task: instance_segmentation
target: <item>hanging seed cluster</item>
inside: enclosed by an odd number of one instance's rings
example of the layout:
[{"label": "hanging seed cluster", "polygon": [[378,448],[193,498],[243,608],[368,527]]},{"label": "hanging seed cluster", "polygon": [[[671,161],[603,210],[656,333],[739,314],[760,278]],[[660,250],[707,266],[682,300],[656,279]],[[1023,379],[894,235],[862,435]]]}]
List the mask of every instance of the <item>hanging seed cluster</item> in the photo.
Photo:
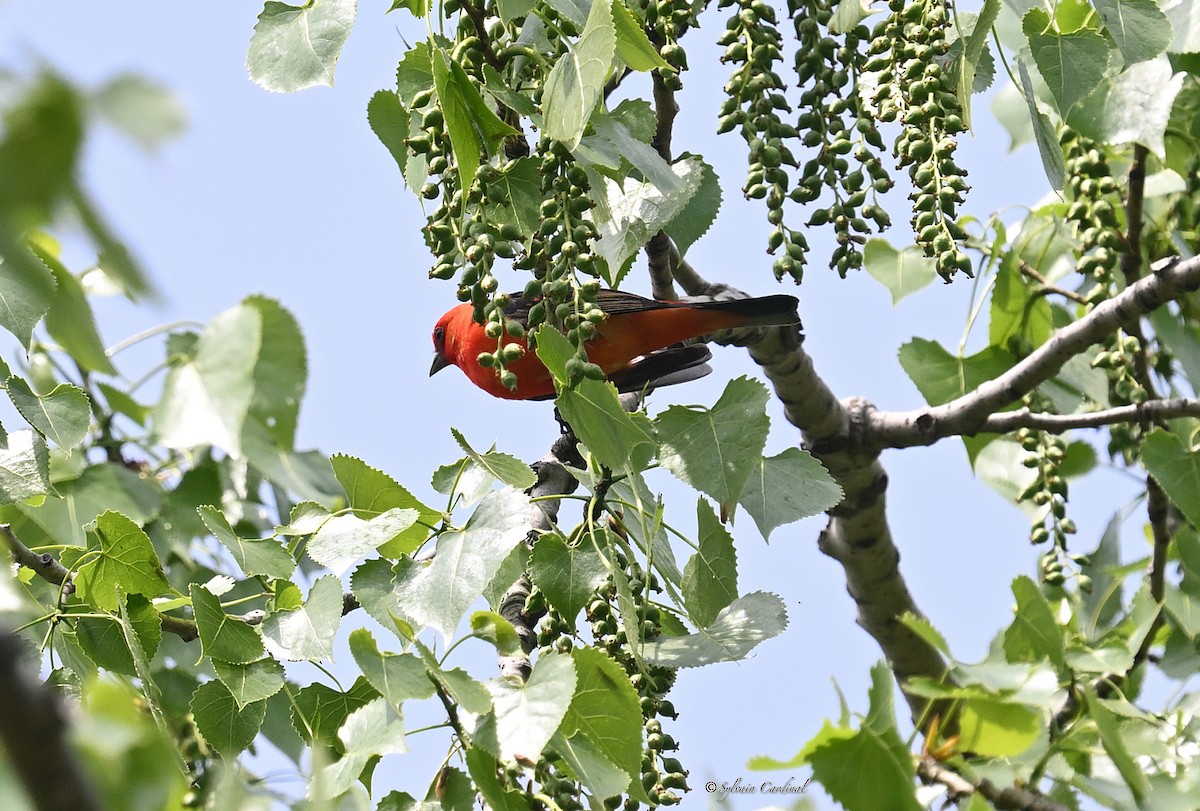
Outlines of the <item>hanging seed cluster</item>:
[{"label": "hanging seed cluster", "polygon": [[1118,290],[1117,271],[1123,245],[1118,214],[1118,186],[1110,171],[1104,151],[1095,143],[1065,127],[1059,139],[1065,154],[1066,183],[1063,190],[1071,202],[1066,216],[1079,242],[1077,270],[1096,283],[1088,295],[1093,304],[1105,300]]},{"label": "hanging seed cluster", "polygon": [[[678,718],[673,704],[665,698],[675,681],[675,670],[654,666],[641,666],[630,652],[630,642],[615,609],[616,589],[611,581],[598,591],[585,610],[596,646],[624,667],[639,697],[646,732],[642,764],[642,785],[651,801],[651,807],[678,805],[682,799],[680,793],[688,790],[687,773],[673,753],[678,747],[673,737],[663,731],[661,718]],[[661,590],[656,577],[645,572],[621,551],[615,550],[615,564],[625,569],[635,604],[641,639],[651,639],[661,634],[661,618],[659,609],[651,603],[651,594]],[[632,811],[640,806],[633,798],[611,798],[606,804],[608,808]]]},{"label": "hanging seed cluster", "polygon": [[947,32],[950,21],[946,0],[889,0],[889,16],[873,29],[866,68],[878,77],[872,101],[882,122],[898,121],[903,126],[894,146],[898,165],[907,169],[915,191],[910,195],[914,214],[911,222],[917,241],[927,256],[934,258],[937,271],[948,282],[957,271],[971,275],[971,262],[958,245],[967,236],[956,220],[956,211],[968,189],[964,170],[955,163],[956,135],[966,130],[948,69],[938,60],[948,52]]},{"label": "hanging seed cluster", "polygon": [[700,25],[696,13],[698,8],[686,0],[648,0],[644,9],[646,27],[651,31],[651,41],[658,45],[660,55],[676,72],[660,71],[658,75],[667,91],[677,91],[682,89],[681,74],[688,69],[686,51],[678,40],[688,29]]},{"label": "hanging seed cluster", "polygon": [[768,244],[768,252],[777,256],[772,267],[776,278],[792,277],[797,283],[801,280],[809,246],[804,234],[785,225],[783,207],[791,185],[787,167],[797,169],[799,164],[786,142],[798,136],[797,128],[783,119],[783,114],[792,112],[785,94],[786,86],[776,68],[782,60],[782,36],[779,32],[775,8],[763,0],[720,0],[719,8],[736,8],[717,43],[726,48],[722,61],[736,66],[725,88],[727,96],[720,110],[718,133],[727,133],[738,127],[748,146],[748,173],[743,192],[747,199],[763,200],[767,209],[767,220],[773,228]]},{"label": "hanging seed cluster", "polygon": [[[863,257],[861,248],[871,230],[882,231],[891,225],[890,217],[879,203],[878,196],[894,186],[881,157],[886,147],[873,117],[864,110],[857,91],[858,79],[867,63],[863,47],[869,35],[866,26],[860,25],[837,40],[827,29],[833,13],[831,0],[789,0],[789,10],[796,33],[795,69],[800,90],[797,124],[803,146],[817,153],[802,166],[798,183],[788,195],[793,202],[806,205],[816,202],[828,188],[834,202],[812,211],[807,226],[831,225],[837,242],[830,264],[844,278],[849,270],[862,267]],[[779,229],[770,238],[782,245],[785,234]],[[856,161],[852,170],[849,156]]]}]

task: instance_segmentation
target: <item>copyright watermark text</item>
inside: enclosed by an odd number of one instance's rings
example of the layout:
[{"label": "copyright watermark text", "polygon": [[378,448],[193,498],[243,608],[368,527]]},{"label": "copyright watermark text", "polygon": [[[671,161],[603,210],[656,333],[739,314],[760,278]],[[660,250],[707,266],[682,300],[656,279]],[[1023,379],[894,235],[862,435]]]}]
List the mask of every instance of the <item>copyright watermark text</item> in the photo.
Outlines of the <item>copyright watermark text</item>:
[{"label": "copyright watermark text", "polygon": [[705,785],[705,791],[721,799],[736,794],[803,794],[811,781],[811,777],[800,782],[790,777],[784,782],[773,781],[769,780],[758,782],[752,782],[739,777],[731,782],[723,781],[708,781]]}]

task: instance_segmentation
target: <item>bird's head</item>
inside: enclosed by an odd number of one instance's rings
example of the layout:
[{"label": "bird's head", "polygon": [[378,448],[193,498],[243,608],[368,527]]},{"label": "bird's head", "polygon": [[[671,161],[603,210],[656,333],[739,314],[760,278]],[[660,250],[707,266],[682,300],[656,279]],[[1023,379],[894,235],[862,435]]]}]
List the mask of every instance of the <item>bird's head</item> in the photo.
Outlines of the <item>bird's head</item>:
[{"label": "bird's head", "polygon": [[448,352],[448,344],[451,318],[454,311],[452,310],[441,317],[433,331],[432,336],[435,352],[435,357],[430,372],[430,376],[453,364],[452,356]]}]

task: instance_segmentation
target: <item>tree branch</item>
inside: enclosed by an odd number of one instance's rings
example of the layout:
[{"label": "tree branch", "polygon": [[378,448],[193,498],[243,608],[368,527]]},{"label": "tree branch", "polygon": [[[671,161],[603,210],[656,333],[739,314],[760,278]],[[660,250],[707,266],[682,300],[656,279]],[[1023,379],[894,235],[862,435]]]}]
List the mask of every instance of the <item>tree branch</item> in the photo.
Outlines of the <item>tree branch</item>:
[{"label": "tree branch", "polygon": [[977,389],[944,405],[900,413],[872,411],[868,436],[870,442],[880,448],[899,448],[931,444],[948,436],[973,435],[983,430],[988,418],[1057,374],[1066,362],[1108,334],[1176,298],[1200,288],[1200,256],[1183,260],[1174,260],[1100,305],[1078,320],[1058,331],[1051,339],[999,377],[981,384]]},{"label": "tree branch", "polygon": [[0,636],[0,724],[0,738],[17,774],[24,784],[29,799],[39,811],[100,811],[100,803],[66,738],[67,726],[63,711],[55,695],[33,675],[23,660],[23,643],[17,635],[4,631]]},{"label": "tree branch", "polygon": [[1017,265],[1022,274],[1041,285],[1043,293],[1054,293],[1077,303],[1085,305],[1089,303],[1087,297],[1082,295],[1077,292],[1065,289],[1052,284],[1028,262],[1021,260]]},{"label": "tree branch", "polygon": [[[674,285],[674,266],[679,260],[678,252],[673,242],[664,231],[660,231],[652,237],[645,246],[650,274],[653,297],[658,300],[673,301],[678,298]],[[666,163],[672,163],[672,145],[674,120],[679,111],[674,92],[667,86],[658,70],[652,73],[654,105],[656,116],[656,130],[651,144]]]},{"label": "tree branch", "polygon": [[[786,419],[802,431],[803,445],[824,465],[846,494],[842,503],[829,512],[829,520],[818,541],[820,550],[843,565],[848,591],[857,606],[857,623],[878,642],[900,684],[917,675],[939,680],[946,678],[947,666],[937,650],[898,621],[906,613],[922,616],[899,570],[900,555],[887,526],[886,507],[887,475],[878,459],[879,451],[862,443],[870,404],[854,398],[842,404],[815,371],[811,357],[802,349],[802,337],[797,329],[774,328],[731,331],[720,338],[721,342],[746,345],[751,356],[762,368],[784,406]],[[746,295],[725,285],[708,283],[688,263],[675,256],[675,278],[689,295],[731,299]],[[949,707],[931,705],[923,697],[905,694],[914,718],[935,712],[950,720]]]},{"label": "tree branch", "polygon": [[1067,807],[1027,788],[1013,786],[1000,788],[985,779],[972,782],[941,762],[928,756],[921,759],[918,765],[918,775],[928,783],[937,783],[947,787],[950,801],[977,793],[988,800],[999,811],[1070,811]]},{"label": "tree branch", "polygon": [[69,580],[70,574],[68,569],[48,553],[39,554],[34,552],[22,543],[13,532],[9,523],[0,524],[0,533],[4,538],[16,563],[30,569],[43,579],[55,585],[61,586],[61,592],[64,597],[74,593],[76,587]]},{"label": "tree branch", "polygon": [[[566,469],[566,464],[579,467],[583,464],[577,451],[578,441],[563,422],[564,432],[553,444],[547,455],[533,466],[539,478],[528,493],[532,498],[545,498],[535,502],[530,537],[527,542],[532,544],[538,534],[551,530],[555,525],[561,501],[550,497],[570,494],[577,488],[577,482]],[[535,626],[542,616],[525,613],[525,605],[533,585],[525,573],[508,589],[502,598],[499,613],[513,625],[521,641],[522,653],[499,658],[501,676],[514,675],[525,681],[531,672],[530,654],[536,643]]]},{"label": "tree branch", "polygon": [[1031,411],[1027,408],[994,414],[986,418],[979,431],[985,433],[1006,433],[1022,428],[1028,428],[1057,433],[1073,429],[1096,428],[1119,423],[1155,422],[1187,416],[1200,417],[1200,398],[1175,398],[1167,400],[1151,400],[1144,403],[1121,406],[1089,413],[1062,415]]}]

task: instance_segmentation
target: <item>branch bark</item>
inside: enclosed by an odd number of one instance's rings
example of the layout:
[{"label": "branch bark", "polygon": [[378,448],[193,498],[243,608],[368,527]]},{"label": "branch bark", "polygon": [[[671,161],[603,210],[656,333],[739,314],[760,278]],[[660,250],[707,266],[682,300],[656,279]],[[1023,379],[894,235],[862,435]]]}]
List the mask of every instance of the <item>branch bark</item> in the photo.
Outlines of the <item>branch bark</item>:
[{"label": "branch bark", "polygon": [[1200,288],[1200,256],[1168,263],[1100,305],[1078,320],[1058,331],[1051,339],[999,377],[981,384],[977,389],[944,405],[899,413],[871,411],[867,442],[878,448],[898,448],[927,445],[950,436],[971,435],[984,431],[988,418],[1056,375],[1066,362],[1108,334],[1153,311],[1167,302]]},{"label": "branch bark", "polygon": [[1166,400],[1151,400],[1141,404],[1126,405],[1089,413],[1063,415],[1029,411],[1025,408],[1015,411],[992,414],[984,422],[980,432],[989,433],[1007,433],[1023,427],[1057,433],[1078,428],[1097,428],[1113,424],[1155,422],[1187,416],[1200,417],[1200,398],[1176,398]]},{"label": "branch bark", "polygon": [[[886,516],[887,475],[879,461],[879,450],[862,443],[870,404],[858,399],[840,402],[815,370],[811,357],[802,349],[802,337],[797,329],[775,328],[729,333],[718,340],[747,346],[750,355],[762,368],[784,406],[786,419],[802,431],[802,444],[824,465],[846,494],[842,504],[830,512],[827,525],[819,537],[819,549],[842,564],[849,592],[857,607],[857,623],[878,642],[901,684],[911,677],[923,675],[940,681],[947,677],[947,665],[938,650],[900,623],[899,618],[906,613],[922,616],[899,569],[900,555],[890,533]],[[689,295],[722,298],[745,296],[727,286],[707,283],[689,264],[673,254],[674,277]],[[948,720],[947,708],[931,704],[923,697],[905,694],[914,719],[936,711]]]},{"label": "branch bark", "polygon": [[990,801],[993,807],[999,811],[1070,811],[1067,807],[1027,788],[1012,786],[1001,788],[985,779],[970,781],[946,765],[930,757],[924,757],[918,765],[918,775],[927,782],[940,784],[947,787],[951,800],[977,793]]},{"label": "branch bark", "polygon": [[[513,625],[521,642],[522,653],[499,658],[501,676],[513,675],[525,682],[531,671],[530,655],[536,643],[536,625],[542,616],[526,613],[525,607],[532,585],[527,574],[521,576],[506,592],[501,601],[499,613]],[[553,444],[546,456],[534,465],[538,480],[528,493],[531,497],[561,496],[575,492],[577,482],[564,465],[583,466],[577,450],[578,441],[563,422],[564,432]],[[552,497],[534,504],[532,523],[533,530],[528,541],[530,545],[538,534],[551,530],[555,525],[561,501]]]}]

